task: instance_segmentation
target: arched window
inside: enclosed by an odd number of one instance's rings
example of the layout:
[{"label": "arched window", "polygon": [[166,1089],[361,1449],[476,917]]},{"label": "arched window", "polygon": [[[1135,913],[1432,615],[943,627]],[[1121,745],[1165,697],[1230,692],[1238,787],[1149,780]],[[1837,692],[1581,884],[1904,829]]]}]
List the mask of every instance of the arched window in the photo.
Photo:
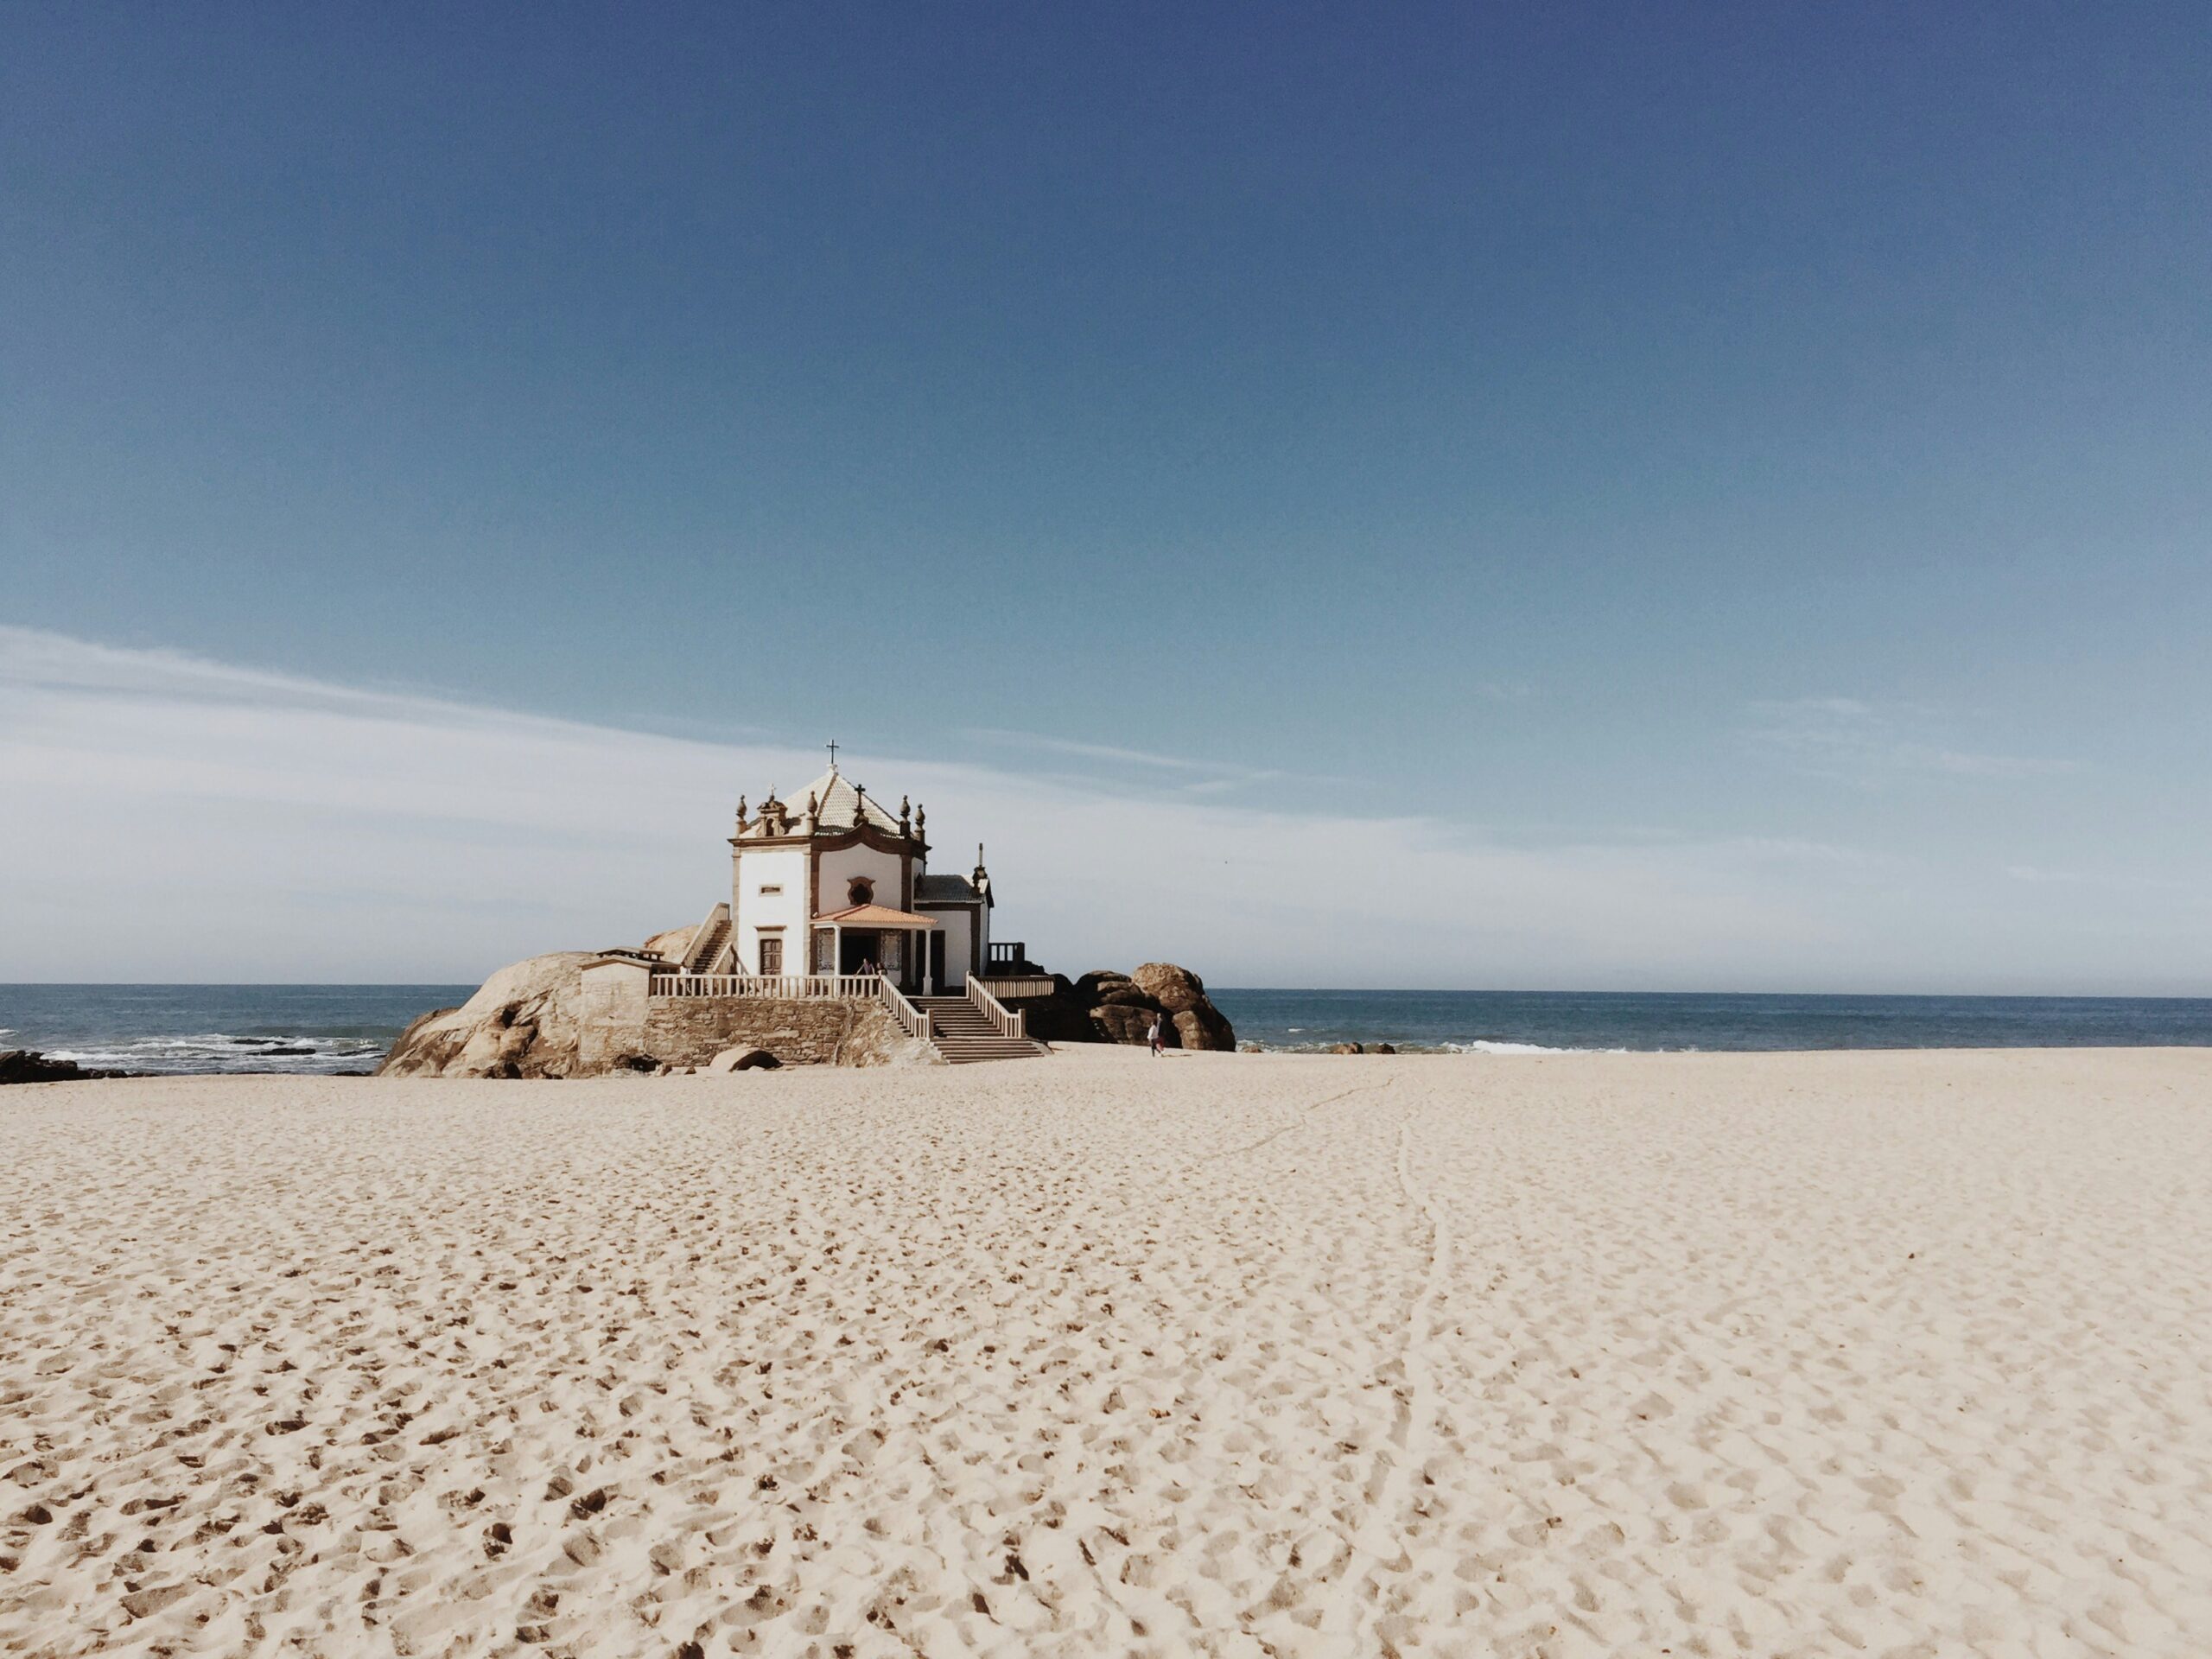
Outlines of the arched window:
[{"label": "arched window", "polygon": [[849,885],[848,901],[850,906],[866,905],[874,902],[874,885],[872,880],[863,877],[855,877],[851,880]]}]

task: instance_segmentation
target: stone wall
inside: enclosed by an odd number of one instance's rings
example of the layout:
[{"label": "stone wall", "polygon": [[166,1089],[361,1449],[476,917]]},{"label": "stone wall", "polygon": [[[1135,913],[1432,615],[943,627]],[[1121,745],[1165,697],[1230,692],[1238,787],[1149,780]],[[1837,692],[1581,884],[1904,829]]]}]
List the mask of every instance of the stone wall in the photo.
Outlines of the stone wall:
[{"label": "stone wall", "polygon": [[604,1072],[641,1049],[649,1005],[650,966],[634,960],[605,959],[587,964],[579,973],[575,1071],[583,1076]]},{"label": "stone wall", "polygon": [[439,1011],[415,1021],[384,1059],[379,1074],[401,1077],[580,1077],[640,1068],[702,1066],[726,1047],[763,1048],[786,1064],[890,1065],[938,1062],[937,1051],[908,1037],[893,1016],[879,1003],[756,998],[672,998],[650,995],[652,961],[631,951],[591,956],[570,952],[536,958],[500,969],[461,1009]]},{"label": "stone wall", "polygon": [[738,1046],[765,1049],[785,1064],[880,1065],[935,1059],[934,1052],[910,1038],[888,1011],[879,1005],[819,1000],[655,997],[649,999],[637,1052],[643,1058],[678,1067],[703,1066],[722,1050]]}]

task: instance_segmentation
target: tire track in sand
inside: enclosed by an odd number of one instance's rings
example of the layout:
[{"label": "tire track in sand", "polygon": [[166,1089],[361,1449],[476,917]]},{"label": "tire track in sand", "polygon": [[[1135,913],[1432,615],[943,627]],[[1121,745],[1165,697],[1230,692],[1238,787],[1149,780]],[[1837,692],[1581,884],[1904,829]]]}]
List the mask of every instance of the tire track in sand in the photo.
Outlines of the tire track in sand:
[{"label": "tire track in sand", "polygon": [[1427,1268],[1421,1288],[1408,1309],[1397,1409],[1389,1440],[1393,1452],[1385,1450],[1366,1516],[1348,1540],[1348,1560],[1335,1583],[1321,1629],[1351,1653],[1382,1650],[1375,1624],[1382,1615],[1380,1584],[1369,1587],[1380,1572],[1402,1572],[1411,1566],[1405,1539],[1414,1503],[1414,1478],[1427,1460],[1437,1408],[1437,1392],[1427,1357],[1437,1306],[1449,1274],[1452,1244],[1448,1219],[1429,1199],[1414,1175],[1411,1128],[1418,1108],[1409,1106],[1400,1125],[1396,1154],[1396,1177],[1406,1203],[1420,1215],[1427,1230]]}]

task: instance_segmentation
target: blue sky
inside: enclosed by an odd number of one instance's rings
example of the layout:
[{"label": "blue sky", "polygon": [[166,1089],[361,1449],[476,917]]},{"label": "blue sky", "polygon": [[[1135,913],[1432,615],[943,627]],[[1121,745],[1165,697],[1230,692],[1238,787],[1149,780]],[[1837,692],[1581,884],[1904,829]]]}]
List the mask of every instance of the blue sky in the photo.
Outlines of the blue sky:
[{"label": "blue sky", "polygon": [[[76,777],[79,806],[9,809],[0,975],[24,977],[464,976],[586,925],[639,935],[711,895],[713,854],[615,882],[556,846],[583,779],[706,810],[834,734],[884,772],[936,778],[1052,895],[1006,884],[1061,966],[1178,950],[1224,982],[2212,991],[2212,28],[2201,8],[1315,9],[10,9],[0,35],[0,754],[20,779]],[[413,802],[402,742],[423,711],[512,753],[516,717],[593,760],[483,801]],[[105,926],[147,817],[207,837],[164,852],[176,937],[63,975],[53,952]],[[1219,834],[1345,857],[1370,820],[1405,826],[1372,870],[1295,876],[1237,851],[1193,887]],[[502,901],[439,932],[370,923],[442,881],[501,886]],[[327,814],[378,813],[378,887],[316,874]],[[378,743],[282,760],[304,703]],[[153,787],[138,743],[156,727],[205,760]],[[362,800],[327,774],[333,754],[391,770]],[[297,858],[289,899],[256,893],[253,873]],[[314,803],[288,826],[250,808],[274,791]],[[267,764],[240,782],[224,756],[260,744]]]}]

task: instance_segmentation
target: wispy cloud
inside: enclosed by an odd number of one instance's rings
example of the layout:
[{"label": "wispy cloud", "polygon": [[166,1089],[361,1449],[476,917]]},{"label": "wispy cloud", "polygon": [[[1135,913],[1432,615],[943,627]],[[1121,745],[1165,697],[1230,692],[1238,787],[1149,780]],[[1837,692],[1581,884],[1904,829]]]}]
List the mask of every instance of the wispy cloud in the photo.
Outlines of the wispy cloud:
[{"label": "wispy cloud", "polygon": [[969,728],[964,735],[1000,745],[1020,747],[1077,758],[1120,762],[1162,770],[1211,773],[1222,770],[1214,763],[1128,747],[1071,740],[998,728]]},{"label": "wispy cloud", "polygon": [[[0,627],[0,979],[469,979],[527,953],[629,941],[702,914],[726,889],[728,819],[737,794],[796,785],[820,767],[811,743],[712,743],[536,716],[408,690],[363,689]],[[1357,804],[1298,813],[1190,791],[1217,778],[1202,760],[1134,749],[1099,759],[1156,775],[1155,788],[879,752],[848,757],[870,783],[922,802],[951,863],[984,840],[1001,900],[995,926],[1070,972],[1157,957],[1185,961],[1222,982],[1710,987],[1901,982],[1884,963],[1967,963],[2004,948],[2005,912],[1958,912],[1940,883],[1912,890],[1894,863],[1828,842],[1744,835],[1693,839],[1555,837],[1543,846],[1507,846],[1433,817],[1363,817]]]},{"label": "wispy cloud", "polygon": [[999,728],[969,728],[961,735],[986,744],[1048,754],[1075,761],[1094,763],[1094,769],[1084,775],[1096,777],[1096,766],[1120,773],[1134,768],[1139,772],[1171,774],[1176,780],[1167,785],[1188,794],[1219,794],[1248,785],[1281,780],[1290,775],[1279,769],[1259,767]]},{"label": "wispy cloud", "polygon": [[1945,740],[1946,720],[1935,711],[1905,705],[1885,706],[1847,696],[1821,696],[1754,704],[1748,739],[1755,749],[1802,773],[1876,788],[1910,774],[2006,780],[2065,775],[2079,769],[2074,760],[1964,748]]},{"label": "wispy cloud", "polygon": [[2017,861],[2002,867],[2006,879],[2029,887],[2086,889],[2107,893],[2164,895],[2168,899],[2189,901],[2190,909],[2202,911],[2212,894],[2205,884],[2151,873],[2104,868],[2061,868]]},{"label": "wispy cloud", "polygon": [[1895,868],[1899,861],[1896,857],[1864,849],[1795,837],[1743,836],[1728,843],[1747,858],[1859,871]]},{"label": "wispy cloud", "polygon": [[2011,880],[2032,886],[2078,885],[2090,879],[2082,874],[2071,871],[2051,869],[2029,864],[2015,862],[2004,866],[2004,873]]}]

